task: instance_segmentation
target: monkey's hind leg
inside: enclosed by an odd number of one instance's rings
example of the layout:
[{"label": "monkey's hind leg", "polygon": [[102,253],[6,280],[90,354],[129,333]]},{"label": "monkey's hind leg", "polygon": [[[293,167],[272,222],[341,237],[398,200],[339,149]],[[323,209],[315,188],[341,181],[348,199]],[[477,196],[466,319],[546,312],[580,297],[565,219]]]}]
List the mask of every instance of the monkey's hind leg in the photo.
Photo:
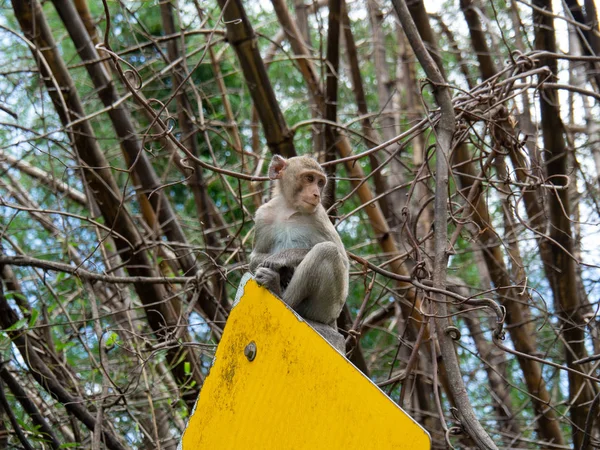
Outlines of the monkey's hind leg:
[{"label": "monkey's hind leg", "polygon": [[348,292],[348,268],[346,262],[337,245],[331,242],[324,242],[316,245],[312,248],[296,269],[292,278],[283,295],[283,300],[304,318],[327,324],[334,324],[341,311]]},{"label": "monkey's hind leg", "polygon": [[319,322],[308,319],[305,319],[307,323],[335,348],[342,354],[345,355],[346,353],[346,346],[344,337],[339,332],[336,327]]}]

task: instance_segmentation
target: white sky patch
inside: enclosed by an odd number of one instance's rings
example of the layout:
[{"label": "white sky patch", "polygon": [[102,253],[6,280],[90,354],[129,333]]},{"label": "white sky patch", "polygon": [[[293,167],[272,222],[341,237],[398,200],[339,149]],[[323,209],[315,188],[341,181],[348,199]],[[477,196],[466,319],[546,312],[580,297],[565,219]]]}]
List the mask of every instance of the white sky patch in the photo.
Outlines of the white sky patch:
[{"label": "white sky patch", "polygon": [[444,1],[434,0],[424,0],[424,2],[425,8],[428,13],[433,14],[439,13],[443,6]]}]

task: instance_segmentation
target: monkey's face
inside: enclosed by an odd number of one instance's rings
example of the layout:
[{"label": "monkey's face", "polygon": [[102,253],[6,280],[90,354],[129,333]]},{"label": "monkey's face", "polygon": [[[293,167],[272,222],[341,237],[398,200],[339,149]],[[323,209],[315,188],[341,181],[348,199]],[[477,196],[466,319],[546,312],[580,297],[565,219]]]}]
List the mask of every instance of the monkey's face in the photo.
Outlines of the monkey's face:
[{"label": "monkey's face", "polygon": [[316,160],[307,156],[300,156],[287,159],[275,154],[269,166],[269,178],[273,180],[278,180],[278,188],[288,206],[303,214],[313,214],[317,209],[321,202],[321,195],[327,181],[326,176],[322,168]]},{"label": "monkey's face", "polygon": [[304,214],[313,214],[321,203],[321,197],[323,189],[326,183],[326,178],[321,171],[306,170],[299,173],[295,178],[293,198],[293,205],[296,210]]}]

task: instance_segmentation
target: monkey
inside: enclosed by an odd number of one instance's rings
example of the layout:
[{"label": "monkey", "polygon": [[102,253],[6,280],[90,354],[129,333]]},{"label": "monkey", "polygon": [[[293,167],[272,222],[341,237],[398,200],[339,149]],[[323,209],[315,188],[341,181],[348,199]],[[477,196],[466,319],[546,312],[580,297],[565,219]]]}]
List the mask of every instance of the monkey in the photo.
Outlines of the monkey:
[{"label": "monkey", "polygon": [[253,250],[250,256],[250,269],[259,285],[265,287],[280,298],[306,320],[325,338],[343,353],[344,349],[344,339],[337,331],[336,320],[340,314],[348,294],[349,278],[349,263],[343,243],[321,203],[321,196],[327,180],[324,170],[316,160],[305,155],[286,159],[276,154],[272,159],[268,171],[269,178],[276,181],[275,194],[270,201],[258,208],[255,215],[255,233]]}]

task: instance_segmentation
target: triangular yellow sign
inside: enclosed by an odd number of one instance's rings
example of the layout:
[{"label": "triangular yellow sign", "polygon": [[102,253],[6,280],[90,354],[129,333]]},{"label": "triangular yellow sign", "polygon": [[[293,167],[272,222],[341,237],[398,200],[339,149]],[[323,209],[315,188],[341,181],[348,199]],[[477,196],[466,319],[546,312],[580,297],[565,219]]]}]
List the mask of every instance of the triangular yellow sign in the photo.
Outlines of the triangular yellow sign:
[{"label": "triangular yellow sign", "polygon": [[182,450],[211,449],[361,449],[430,449],[429,434],[286,305],[249,277],[245,277],[239,288],[237,302],[230,314],[209,375],[206,379],[180,444]]}]

